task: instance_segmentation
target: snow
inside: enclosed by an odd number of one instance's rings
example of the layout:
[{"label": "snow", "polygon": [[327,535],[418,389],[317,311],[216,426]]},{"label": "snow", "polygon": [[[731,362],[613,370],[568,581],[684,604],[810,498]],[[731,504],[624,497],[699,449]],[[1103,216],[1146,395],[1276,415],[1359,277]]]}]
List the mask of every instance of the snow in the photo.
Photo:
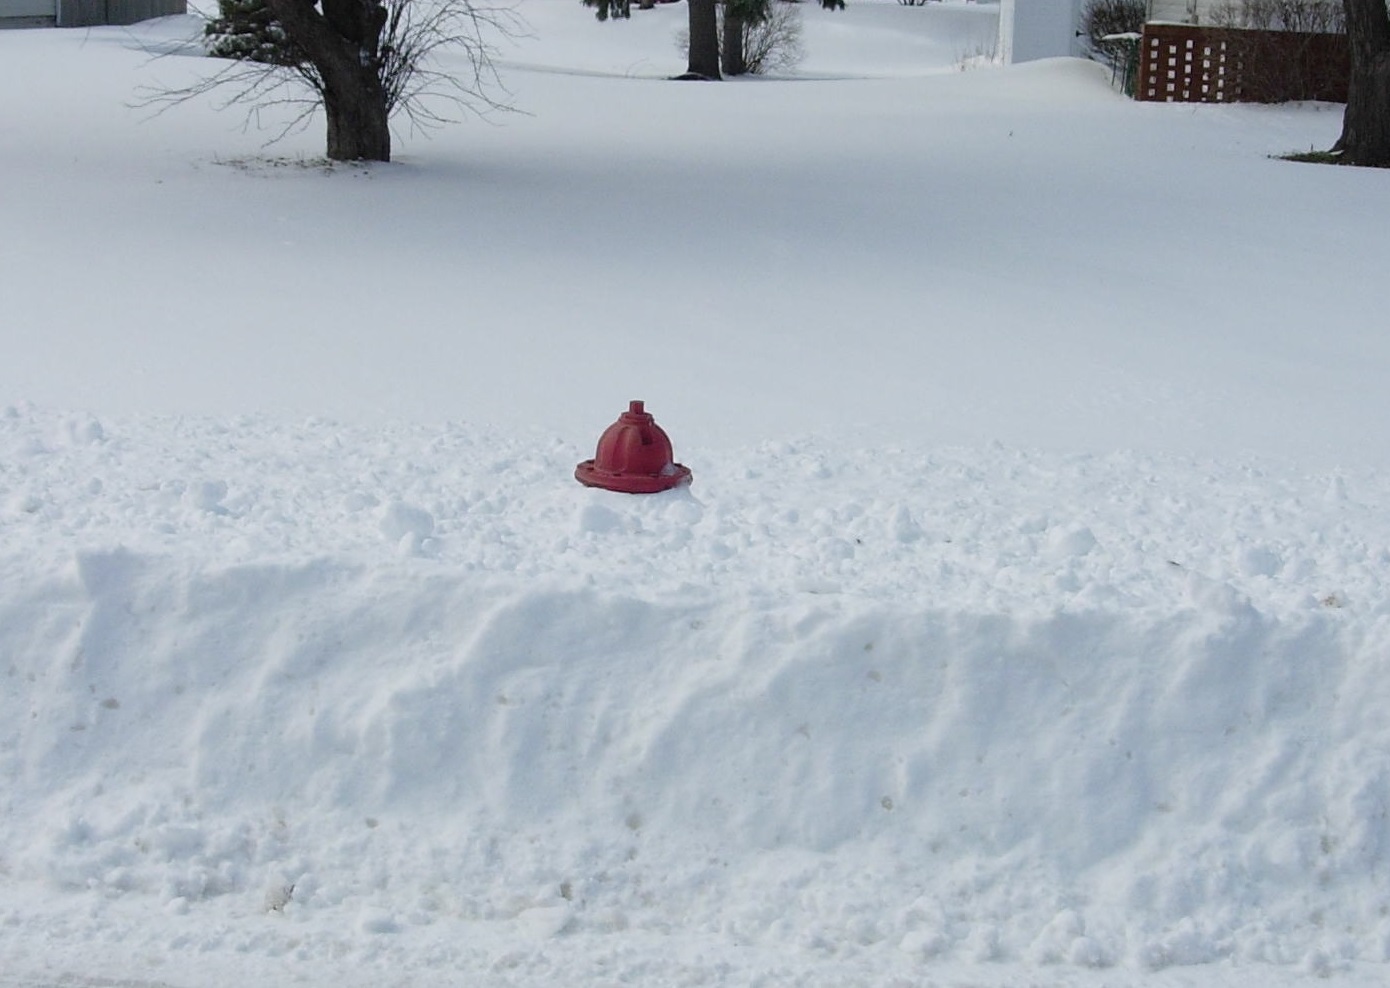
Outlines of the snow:
[{"label": "snow", "polygon": [[[0,57],[26,84],[4,88],[3,323],[0,406],[0,985],[305,985],[1205,985],[1382,984],[1390,954],[1390,713],[1383,663],[1390,645],[1390,452],[1382,282],[1386,175],[1272,160],[1336,138],[1339,106],[1162,106],[1120,99],[1099,66],[1068,60],[983,68],[997,7],[854,2],[835,15],[804,6],[808,58],[794,77],[674,85],[681,4],[601,26],[575,2],[523,0],[530,35],[499,47],[501,75],[519,111],[400,141],[392,166],[325,166],[317,127],[265,148],[288,110],[267,109],[258,129],[200,99],[155,116],[132,106],[143,86],[184,84],[215,66],[178,53],[197,21],[174,17],[130,29],[0,32]],[[637,498],[578,486],[572,471],[630,399],[644,399],[695,476],[691,487]]]}]

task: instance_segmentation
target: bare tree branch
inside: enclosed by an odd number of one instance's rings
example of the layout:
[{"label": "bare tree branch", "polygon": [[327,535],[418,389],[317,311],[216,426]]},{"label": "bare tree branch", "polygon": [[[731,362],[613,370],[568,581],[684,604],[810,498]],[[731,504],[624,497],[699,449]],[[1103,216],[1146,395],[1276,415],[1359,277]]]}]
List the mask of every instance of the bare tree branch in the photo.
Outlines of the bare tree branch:
[{"label": "bare tree branch", "polygon": [[[524,21],[507,0],[381,0],[384,22],[372,41],[371,61],[376,64],[389,116],[408,121],[410,132],[427,131],[469,115],[486,116],[495,111],[515,111],[496,68],[497,43],[522,37],[527,30]],[[268,61],[231,60],[215,72],[187,85],[145,87],[138,91],[133,105],[161,114],[175,106],[216,93],[223,96],[216,109],[245,108],[243,130],[261,129],[269,110],[292,106],[296,111],[266,143],[266,147],[308,127],[325,104],[325,82],[317,65],[297,50],[287,46],[281,57]],[[171,57],[172,52],[155,52],[154,58]]]}]

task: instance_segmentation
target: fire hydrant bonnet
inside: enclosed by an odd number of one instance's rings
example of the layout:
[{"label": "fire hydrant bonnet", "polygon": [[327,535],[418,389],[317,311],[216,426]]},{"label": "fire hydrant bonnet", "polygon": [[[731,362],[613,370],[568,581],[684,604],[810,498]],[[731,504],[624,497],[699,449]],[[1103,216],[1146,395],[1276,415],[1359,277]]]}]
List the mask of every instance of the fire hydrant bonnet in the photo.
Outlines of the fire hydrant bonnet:
[{"label": "fire hydrant bonnet", "polygon": [[579,463],[574,475],[581,484],[626,493],[657,493],[691,481],[691,471],[686,467],[674,462],[671,442],[666,433],[645,410],[643,401],[634,400],[627,411],[605,430],[598,442],[595,458]]}]

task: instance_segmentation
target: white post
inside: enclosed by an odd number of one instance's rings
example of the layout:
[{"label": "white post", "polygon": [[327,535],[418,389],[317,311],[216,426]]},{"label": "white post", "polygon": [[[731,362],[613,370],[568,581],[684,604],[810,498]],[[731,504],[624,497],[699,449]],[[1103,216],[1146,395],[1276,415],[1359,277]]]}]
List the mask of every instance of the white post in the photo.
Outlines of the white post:
[{"label": "white post", "polygon": [[1013,64],[1013,51],[1014,21],[1015,0],[1001,0],[998,25],[999,35],[997,50],[1000,58],[1004,64]]}]

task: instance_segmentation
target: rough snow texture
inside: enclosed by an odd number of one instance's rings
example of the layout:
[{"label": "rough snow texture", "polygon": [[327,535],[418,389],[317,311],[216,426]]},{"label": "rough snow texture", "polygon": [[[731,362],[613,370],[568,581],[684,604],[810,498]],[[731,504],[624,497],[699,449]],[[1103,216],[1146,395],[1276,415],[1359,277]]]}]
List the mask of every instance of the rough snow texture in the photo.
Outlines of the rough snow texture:
[{"label": "rough snow texture", "polygon": [[[566,476],[583,451],[564,442],[456,427],[358,430],[316,422],[92,419],[10,408],[0,420],[5,678],[0,734],[8,939],[14,965],[77,949],[95,927],[141,960],[224,948],[314,962],[350,954],[374,978],[454,977],[484,964],[505,984],[540,976],[532,941],[577,936],[599,953],[670,938],[724,953],[791,956],[796,978],[863,966],[866,982],[936,961],[1162,968],[1219,961],[1314,965],[1385,959],[1390,942],[1378,872],[1385,854],[1390,695],[1380,669],[1389,641],[1383,484],[1371,476],[1319,475],[1128,454],[1064,457],[999,449],[847,454],[809,441],[700,455],[696,486],[645,499],[582,489]],[[42,923],[48,948],[24,931]]]},{"label": "rough snow texture", "polygon": [[[2,99],[19,199],[8,200],[0,452],[0,985],[547,985],[1271,985],[1317,976],[1380,985],[1390,953],[1390,683],[1387,352],[1376,254],[1389,193],[1378,175],[1280,165],[1264,155],[1336,136],[1328,108],[1158,108],[1119,101],[1094,66],[1066,62],[956,74],[993,8],[864,3],[836,16],[809,9],[806,77],[706,87],[656,84],[679,4],[601,27],[576,3],[527,1],[537,32],[507,62],[526,120],[415,145],[389,170],[282,168],[202,104],[134,126],[106,102],[154,74],[202,71],[191,58],[146,63],[126,31],[7,33],[0,56],[51,80]],[[584,489],[571,476],[604,427],[634,398],[646,399],[696,477],[692,487],[643,498]],[[692,270],[745,318],[713,321],[687,296]],[[102,253],[73,290],[71,257],[94,244]],[[728,148],[765,134],[767,158],[730,159]],[[335,301],[317,289],[345,272],[362,291]],[[209,156],[223,142],[250,155],[233,168]],[[165,41],[191,26],[177,18],[143,30]],[[258,277],[275,304],[240,305]],[[1181,320],[1158,294],[1187,291]]]}]

